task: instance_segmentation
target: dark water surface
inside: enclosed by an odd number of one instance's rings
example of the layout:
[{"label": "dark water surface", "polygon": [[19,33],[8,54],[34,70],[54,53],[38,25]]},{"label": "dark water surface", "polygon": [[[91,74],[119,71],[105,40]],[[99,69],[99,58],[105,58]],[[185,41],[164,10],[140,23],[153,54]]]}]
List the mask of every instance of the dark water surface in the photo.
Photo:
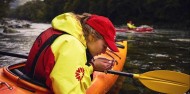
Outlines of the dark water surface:
[{"label": "dark water surface", "polygon": [[[119,34],[118,38],[127,39],[128,41],[128,50],[127,59],[126,63],[124,67],[124,71],[133,73],[137,73],[137,74],[155,70],[168,70],[190,74],[190,35],[189,31],[170,30],[158,29],[154,31],[156,32],[150,33],[135,33]],[[120,77],[119,81],[124,79],[124,82],[119,92],[121,92],[118,94],[158,94],[160,93],[156,92],[150,90],[142,85],[139,81],[129,78],[124,77]],[[187,92],[187,94],[190,94],[190,92]]]},{"label": "dark water surface", "polygon": [[[121,33],[117,34],[117,38],[128,40],[128,49],[127,60],[124,67],[123,71],[140,74],[146,72],[154,70],[169,70],[190,74],[190,36],[189,31],[172,30],[158,29],[154,31],[156,32],[150,33]],[[12,33],[10,34],[0,33],[0,51],[4,51],[17,53],[26,54],[28,53],[36,37],[44,30],[51,25],[47,24],[33,24],[31,29],[19,29],[17,30],[21,32],[19,33]],[[145,87],[137,80],[125,77],[119,77],[118,81],[117,86],[114,86],[113,90],[117,91],[120,94],[161,94],[156,92],[152,91]],[[0,67],[2,67],[6,65],[14,64],[19,62],[23,59],[6,56],[1,56],[0,54]],[[111,90],[110,93],[111,94]]]}]

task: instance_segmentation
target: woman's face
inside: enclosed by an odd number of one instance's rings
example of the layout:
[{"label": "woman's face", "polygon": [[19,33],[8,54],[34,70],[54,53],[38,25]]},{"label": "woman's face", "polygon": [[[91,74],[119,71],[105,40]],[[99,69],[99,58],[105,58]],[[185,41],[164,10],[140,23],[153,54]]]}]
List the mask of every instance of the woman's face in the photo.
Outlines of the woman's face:
[{"label": "woman's face", "polygon": [[105,39],[97,39],[99,40],[88,42],[87,44],[89,51],[90,52],[92,56],[94,56],[98,55],[102,53],[106,53],[105,52],[107,48],[107,45],[105,41],[103,40]]}]

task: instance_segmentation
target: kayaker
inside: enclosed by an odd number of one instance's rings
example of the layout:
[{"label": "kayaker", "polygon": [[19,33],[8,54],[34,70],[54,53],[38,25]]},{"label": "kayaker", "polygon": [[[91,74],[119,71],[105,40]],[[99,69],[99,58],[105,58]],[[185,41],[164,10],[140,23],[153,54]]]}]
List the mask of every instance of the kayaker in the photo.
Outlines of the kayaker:
[{"label": "kayaker", "polygon": [[[98,58],[93,60],[93,57],[102,53],[105,53],[107,47],[114,52],[119,52],[116,46],[114,40],[116,31],[111,21],[107,18],[103,16],[87,14],[80,15],[72,13],[65,13],[55,17],[52,21],[52,28],[50,28],[45,31],[58,32],[63,32],[63,34],[57,37],[50,46],[44,47],[40,44],[46,44],[45,38],[42,33],[38,37],[34,43],[30,51],[29,56],[26,63],[25,70],[24,68],[26,74],[33,79],[40,81],[45,83],[48,88],[55,94],[84,94],[86,90],[91,84],[91,74],[95,71],[103,71],[108,70],[112,68],[113,64],[112,62],[106,59]],[[35,50],[40,49],[37,51]]]},{"label": "kayaker", "polygon": [[127,27],[130,29],[135,29],[137,27],[131,22],[133,21],[129,21],[127,24]]}]

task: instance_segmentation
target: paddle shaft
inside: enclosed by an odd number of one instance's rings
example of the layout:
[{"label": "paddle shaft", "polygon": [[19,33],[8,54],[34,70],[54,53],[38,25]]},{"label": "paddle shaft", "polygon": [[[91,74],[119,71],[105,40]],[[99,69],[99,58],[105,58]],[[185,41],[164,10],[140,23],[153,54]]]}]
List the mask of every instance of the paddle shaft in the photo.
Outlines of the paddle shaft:
[{"label": "paddle shaft", "polygon": [[27,59],[28,56],[20,54],[11,53],[2,51],[0,51],[1,56],[2,55],[5,55],[15,57]]},{"label": "paddle shaft", "polygon": [[132,78],[133,78],[134,75],[132,73],[122,72],[118,71],[108,70],[107,73],[114,74],[122,76],[126,76]]},{"label": "paddle shaft", "polygon": [[[15,57],[27,59],[28,56],[26,55],[18,54],[12,53],[1,51],[0,52],[1,55],[5,55]],[[122,72],[110,70],[108,70],[107,73],[116,74],[116,75],[125,76],[133,78],[133,74],[131,73]]]}]

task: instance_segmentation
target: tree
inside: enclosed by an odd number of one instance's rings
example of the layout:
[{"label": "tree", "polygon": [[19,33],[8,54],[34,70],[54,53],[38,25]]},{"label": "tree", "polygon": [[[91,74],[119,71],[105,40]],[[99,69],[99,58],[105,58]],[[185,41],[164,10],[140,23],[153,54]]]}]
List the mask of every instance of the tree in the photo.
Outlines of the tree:
[{"label": "tree", "polygon": [[15,1],[13,0],[0,0],[0,20],[2,17],[6,17],[8,13],[9,9],[10,8],[9,3]]},{"label": "tree", "polygon": [[45,10],[46,4],[45,6],[44,2],[37,0],[35,1],[27,2],[27,3],[23,5],[18,7],[11,15],[20,19],[23,19],[32,21],[37,22],[41,21],[45,21],[46,19],[44,18],[46,13],[46,8]]}]

